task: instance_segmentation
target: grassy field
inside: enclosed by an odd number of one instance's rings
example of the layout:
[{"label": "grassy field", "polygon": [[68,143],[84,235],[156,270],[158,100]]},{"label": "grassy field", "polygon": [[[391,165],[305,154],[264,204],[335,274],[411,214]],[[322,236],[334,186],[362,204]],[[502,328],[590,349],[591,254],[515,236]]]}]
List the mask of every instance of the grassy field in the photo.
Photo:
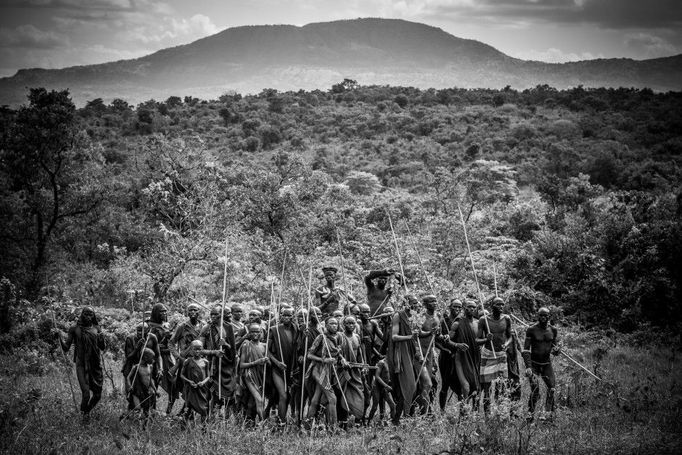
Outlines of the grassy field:
[{"label": "grassy field", "polygon": [[[509,419],[511,403],[502,399],[488,419],[477,413],[461,416],[454,399],[442,415],[438,410],[435,416],[404,419],[400,426],[374,426],[330,434],[323,431],[302,434],[295,427],[279,430],[268,421],[251,429],[232,419],[210,422],[204,426],[184,425],[178,420],[159,416],[144,429],[140,423],[132,420],[118,421],[125,409],[118,364],[109,357],[107,367],[115,372],[113,381],[106,377],[104,396],[89,425],[83,426],[74,408],[67,378],[70,373],[78,394],[76,377],[60,357],[54,362],[27,351],[0,357],[0,452],[11,454],[34,453],[68,454],[213,453],[340,453],[358,455],[364,453],[532,453],[682,453],[682,390],[679,355],[667,348],[635,348],[602,341],[594,334],[565,334],[566,351],[603,377],[604,381],[598,382],[560,356],[555,362],[558,377],[556,418],[529,424],[522,418]],[[529,390],[525,381],[519,412],[523,415]],[[166,409],[163,396],[158,409]]]}]

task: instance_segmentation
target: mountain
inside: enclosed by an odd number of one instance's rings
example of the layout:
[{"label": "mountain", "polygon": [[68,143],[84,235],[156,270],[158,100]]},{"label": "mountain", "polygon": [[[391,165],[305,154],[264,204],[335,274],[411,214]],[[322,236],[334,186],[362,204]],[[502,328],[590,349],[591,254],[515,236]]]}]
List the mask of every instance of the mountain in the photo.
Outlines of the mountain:
[{"label": "mountain", "polygon": [[171,95],[191,95],[203,98],[215,98],[228,91],[256,93],[267,87],[280,90],[327,89],[344,78],[351,78],[363,85],[399,85],[426,88],[462,87],[469,88],[485,87],[500,88],[508,85],[520,89],[542,84],[563,88],[575,86],[649,87],[657,91],[682,90],[682,56],[640,61],[628,59],[603,59],[561,64],[552,64],[514,59],[481,42],[458,38],[435,27],[401,20],[368,18],[309,24],[302,27],[287,25],[251,26],[231,28],[189,44],[166,49],[137,59],[59,69],[22,69],[13,76],[0,79],[0,104],[16,105],[25,102],[26,87],[69,88],[76,104],[99,97],[109,100],[119,97],[135,103],[152,98],[164,99]]}]

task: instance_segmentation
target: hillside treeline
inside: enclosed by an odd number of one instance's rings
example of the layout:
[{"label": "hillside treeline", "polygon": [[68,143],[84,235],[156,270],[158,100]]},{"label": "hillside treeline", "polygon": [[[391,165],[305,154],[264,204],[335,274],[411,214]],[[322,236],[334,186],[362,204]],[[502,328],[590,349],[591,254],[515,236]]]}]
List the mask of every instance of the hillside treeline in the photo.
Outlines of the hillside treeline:
[{"label": "hillside treeline", "polygon": [[404,267],[410,293],[434,290],[442,300],[478,294],[460,219],[465,220],[478,280],[485,299],[494,295],[496,286],[514,310],[527,315],[541,305],[554,305],[558,313],[583,324],[631,330],[645,323],[667,326],[677,323],[682,297],[682,93],[656,93],[646,89],[574,89],[560,92],[546,85],[527,90],[423,90],[402,87],[360,86],[347,79],[327,91],[278,92],[269,88],[254,96],[227,94],[209,101],[177,96],[132,106],[119,98],[108,103],[97,97],[77,109],[66,92],[31,89],[24,107],[1,110],[0,222],[3,329],[7,331],[19,302],[46,299],[74,300],[95,305],[139,308],[141,296],[152,296],[180,308],[190,298],[210,301],[222,298],[223,267],[227,264],[227,299],[268,305],[274,293],[293,303],[307,302],[308,286],[316,286],[320,266],[332,264],[343,269],[341,284],[362,297],[366,270]]}]

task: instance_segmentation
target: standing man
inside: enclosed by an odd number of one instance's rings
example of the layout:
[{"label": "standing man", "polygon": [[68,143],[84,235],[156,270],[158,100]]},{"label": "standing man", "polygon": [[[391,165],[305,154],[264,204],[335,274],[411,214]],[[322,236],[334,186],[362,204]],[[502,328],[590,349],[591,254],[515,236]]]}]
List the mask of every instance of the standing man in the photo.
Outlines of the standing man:
[{"label": "standing man", "polygon": [[94,310],[90,307],[83,307],[78,322],[69,329],[66,340],[63,340],[61,331],[55,329],[55,334],[58,338],[63,351],[68,352],[72,344],[74,345],[74,360],[78,380],[82,395],[80,407],[84,423],[88,422],[90,412],[101,399],[103,384],[103,373],[101,359],[101,353],[105,348],[104,338],[98,323]]},{"label": "standing man", "polygon": [[242,322],[243,314],[243,308],[239,303],[234,303],[231,307],[232,320],[232,324],[234,328],[236,334],[244,328],[244,323]]},{"label": "standing man", "polygon": [[440,318],[436,315],[435,311],[437,300],[436,295],[428,294],[421,299],[425,310],[424,318],[418,340],[420,352],[424,359],[423,367],[426,371],[428,380],[421,383],[422,390],[426,388],[425,396],[428,397],[429,410],[431,406],[437,386],[437,379],[436,375],[437,369],[437,363],[435,362],[434,353],[435,338],[438,334],[440,327]]},{"label": "standing man", "polygon": [[558,344],[558,332],[556,328],[549,324],[550,310],[545,307],[538,309],[538,322],[527,328],[524,344],[523,357],[526,369],[525,374],[530,379],[531,391],[529,402],[529,421],[533,420],[535,407],[540,395],[538,377],[540,377],[547,386],[547,392],[544,409],[552,414],[554,410],[554,393],[556,380],[551,361],[550,354],[557,356],[560,352]]},{"label": "standing man", "polygon": [[323,319],[325,319],[340,307],[342,295],[351,305],[356,303],[355,299],[342,288],[336,287],[335,283],[338,269],[334,267],[324,267],[322,270],[324,275],[325,283],[315,290],[316,299],[318,300],[317,307],[321,310]]},{"label": "standing man", "polygon": [[362,349],[360,337],[356,332],[356,321],[354,316],[348,316],[344,318],[343,327],[344,330],[340,337],[340,344],[341,354],[349,366],[345,367],[343,371],[339,373],[340,381],[340,391],[343,397],[337,397],[337,402],[339,406],[339,417],[344,426],[347,421],[349,413],[355,417],[356,422],[363,422],[364,418],[365,407],[363,377],[363,370],[367,371],[365,367],[361,367],[357,366],[358,363],[363,364],[361,350]]},{"label": "standing man", "polygon": [[451,351],[455,351],[455,370],[460,393],[459,397],[460,401],[474,399],[480,390],[480,354],[479,343],[476,337],[478,330],[478,319],[473,318],[477,311],[477,304],[475,300],[471,299],[465,300],[464,317],[454,322],[450,330],[450,343]]},{"label": "standing man", "polygon": [[[177,359],[175,379],[175,389],[184,393],[185,389],[182,377],[183,362],[190,354],[191,343],[199,338],[202,326],[200,319],[199,321],[200,307],[196,304],[192,303],[187,306],[187,312],[188,320],[180,324],[169,341],[168,346],[173,356]],[[172,408],[176,397],[171,402],[169,396],[169,413]]]},{"label": "standing man", "polygon": [[403,282],[403,278],[401,274],[391,269],[386,270],[372,270],[364,279],[367,291],[367,299],[371,314],[374,315],[381,311],[388,303],[394,291],[393,287],[388,284],[390,277],[394,276],[401,286]]},{"label": "standing man", "polygon": [[158,390],[159,383],[168,395],[168,405],[166,411],[167,415],[171,413],[173,404],[179,395],[178,390],[175,386],[175,379],[171,372],[175,372],[174,366],[175,362],[169,346],[170,339],[172,335],[167,320],[167,307],[161,303],[158,303],[153,306],[149,322],[151,333],[155,335],[159,343],[159,347],[161,358],[161,368],[158,375],[155,379],[155,388]]},{"label": "standing man", "polygon": [[459,386],[455,370],[455,355],[454,351],[449,344],[449,335],[450,329],[455,321],[459,320],[462,310],[462,302],[458,299],[453,299],[449,305],[448,310],[440,321],[441,335],[436,341],[436,346],[440,352],[438,360],[438,364],[441,378],[441,389],[439,395],[439,404],[441,411],[444,411],[447,401],[449,391],[451,390],[459,396],[460,395]]},{"label": "standing man", "polygon": [[204,347],[205,353],[211,357],[211,362],[210,366],[212,382],[213,402],[219,406],[227,403],[232,396],[234,388],[233,383],[235,368],[235,342],[233,330],[231,325],[226,317],[229,308],[226,308],[223,317],[223,321],[222,332],[220,324],[222,305],[215,305],[210,312],[210,322],[202,329],[199,339]]},{"label": "standing man", "polygon": [[[416,341],[421,331],[418,329],[412,330],[410,322],[410,316],[419,309],[419,302],[413,295],[406,295],[404,302],[404,308],[392,315],[391,335],[388,339],[387,358],[396,405],[396,411],[392,421],[397,426],[402,413],[410,414],[417,391],[417,378],[421,378],[427,375],[424,369],[419,367],[422,365],[423,359],[416,345]],[[428,404],[428,396],[427,395],[425,400]]]},{"label": "standing man", "polygon": [[272,367],[270,370],[277,395],[278,401],[278,414],[280,423],[286,423],[287,404],[290,396],[289,389],[292,385],[292,373],[295,369],[297,358],[296,345],[296,341],[298,337],[298,331],[297,327],[293,322],[294,310],[290,307],[283,307],[280,312],[280,320],[279,324],[273,324],[270,329],[268,351],[268,356]]},{"label": "standing man", "polygon": [[478,340],[482,343],[481,352],[480,379],[484,394],[484,413],[488,413],[490,409],[491,395],[491,385],[495,382],[495,398],[497,398],[507,379],[507,363],[506,352],[508,345],[511,341],[511,320],[509,316],[502,313],[504,302],[500,297],[495,297],[492,301],[492,317],[483,316],[478,322]]}]

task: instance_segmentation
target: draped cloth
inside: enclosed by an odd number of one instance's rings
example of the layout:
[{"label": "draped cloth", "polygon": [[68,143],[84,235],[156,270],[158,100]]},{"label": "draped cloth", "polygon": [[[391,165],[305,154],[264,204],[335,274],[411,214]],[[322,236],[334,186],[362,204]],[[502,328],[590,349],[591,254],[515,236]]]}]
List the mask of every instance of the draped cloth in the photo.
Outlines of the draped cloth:
[{"label": "draped cloth", "polygon": [[[186,406],[199,414],[203,416],[207,415],[209,411],[210,390],[208,384],[193,389],[187,382],[184,386],[183,394]],[[208,362],[202,362],[204,366],[200,365],[193,357],[184,360],[183,364],[182,375],[191,381],[198,383],[204,380],[208,377]]]},{"label": "draped cloth", "polygon": [[[249,384],[254,386],[262,395],[264,382],[263,383],[265,365],[255,365],[248,368],[240,369],[240,384],[244,389],[248,389]],[[265,357],[265,344],[261,342],[254,342],[247,339],[241,345],[239,353],[239,360],[240,364],[247,363],[251,363],[261,358]]]},{"label": "draped cloth", "polygon": [[[360,368],[355,367],[347,370],[342,370],[339,374],[339,378],[342,392],[346,400],[342,399],[340,405],[347,411],[353,414],[359,421],[364,415],[364,390],[362,377]],[[341,353],[346,360],[351,363],[360,363],[360,340],[357,334],[353,334],[350,338],[343,334],[340,338]]]},{"label": "draped cloth", "polygon": [[150,322],[148,324],[152,333],[156,336],[158,342],[161,356],[161,376],[159,384],[163,390],[167,392],[170,397],[178,398],[178,391],[175,386],[175,377],[173,373],[175,370],[175,360],[170,351],[169,345],[171,334],[166,323]]},{"label": "draped cloth", "polygon": [[[334,372],[332,371],[333,365],[320,362],[313,361],[308,369],[306,376],[306,380],[311,378],[326,391],[332,390],[332,386],[337,384],[336,378]],[[315,356],[322,358],[334,358],[338,359],[339,352],[340,350],[338,346],[336,337],[325,334],[320,334],[313,342],[309,349]]]},{"label": "draped cloth", "polygon": [[[211,372],[213,392],[216,398],[219,396],[219,386],[221,397],[226,398],[232,396],[235,386],[234,380],[235,356],[235,339],[233,329],[229,323],[225,322],[223,326],[223,337],[229,345],[222,348],[223,354],[222,359],[217,356],[212,356],[211,360]],[[210,324],[202,329],[200,339],[203,343],[204,349],[209,350],[221,350],[219,342],[220,338],[220,330],[218,326]]]},{"label": "draped cloth", "polygon": [[494,352],[482,346],[481,351],[480,378],[482,384],[490,383],[499,378],[503,379],[507,379],[507,356],[505,351],[498,352]]},{"label": "draped cloth", "polygon": [[451,329],[450,334],[451,341],[458,343],[462,343],[467,344],[468,348],[465,352],[456,352],[457,359],[460,361],[464,376],[469,384],[471,393],[479,391],[481,388],[479,379],[479,372],[481,360],[480,352],[476,337],[469,323],[466,319],[459,319],[457,330]]},{"label": "draped cloth", "polygon": [[[415,343],[412,339],[404,341],[394,341],[389,331],[388,341],[387,360],[392,379],[393,387],[398,386],[400,390],[405,411],[410,409],[416,394],[419,366],[415,360],[416,352]],[[393,316],[394,320],[398,318],[399,328],[398,336],[411,336],[412,333],[409,320],[405,311],[400,311]]]}]

